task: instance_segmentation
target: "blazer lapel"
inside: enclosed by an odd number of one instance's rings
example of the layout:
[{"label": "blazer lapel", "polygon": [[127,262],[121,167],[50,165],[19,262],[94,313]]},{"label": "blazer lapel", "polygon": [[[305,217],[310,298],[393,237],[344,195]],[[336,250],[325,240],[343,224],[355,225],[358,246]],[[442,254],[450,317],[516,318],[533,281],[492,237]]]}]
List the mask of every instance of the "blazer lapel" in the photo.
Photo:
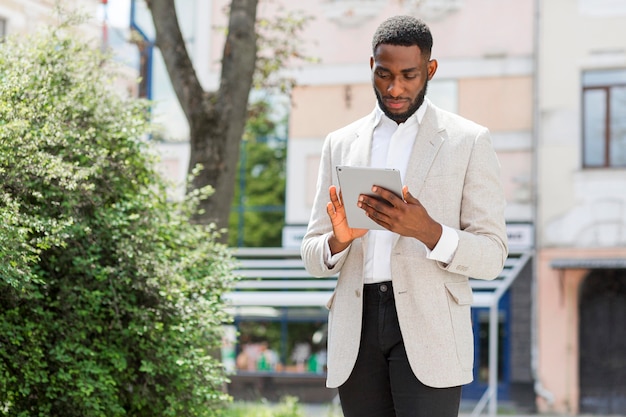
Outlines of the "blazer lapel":
[{"label": "blazer lapel", "polygon": [[[421,191],[427,175],[434,160],[444,140],[441,132],[446,128],[439,126],[436,114],[436,110],[430,102],[428,108],[420,124],[415,142],[412,149],[408,164],[405,181],[405,185],[408,185],[409,191],[412,195],[417,197]],[[401,236],[396,234],[391,245],[395,246]]]},{"label": "blazer lapel", "polygon": [[445,129],[439,126],[435,109],[431,103],[428,108],[419,127],[418,133],[409,160],[405,181],[412,195],[416,196],[420,193],[427,175],[434,160],[443,142],[443,135],[440,133]]},{"label": "blazer lapel", "polygon": [[[367,119],[355,133],[355,140],[354,140],[350,155],[350,165],[357,166],[370,166],[371,158],[371,152],[373,136],[374,124],[376,117],[376,111],[374,110]],[[369,232],[362,237],[362,249],[363,253],[367,253],[369,241]]]},{"label": "blazer lapel", "polygon": [[350,157],[350,165],[357,166],[370,166],[371,156],[372,141],[375,117],[375,111],[373,111],[359,129],[354,132],[355,136]]}]

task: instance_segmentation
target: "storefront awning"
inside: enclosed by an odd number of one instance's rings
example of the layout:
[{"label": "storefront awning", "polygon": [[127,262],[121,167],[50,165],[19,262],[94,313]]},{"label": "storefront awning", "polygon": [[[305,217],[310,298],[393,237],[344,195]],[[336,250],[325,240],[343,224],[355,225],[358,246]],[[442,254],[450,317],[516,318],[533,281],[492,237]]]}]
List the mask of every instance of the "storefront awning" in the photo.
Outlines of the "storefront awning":
[{"label": "storefront awning", "polygon": [[565,258],[552,260],[550,264],[553,269],[558,269],[562,270],[567,269],[626,269],[626,258]]}]

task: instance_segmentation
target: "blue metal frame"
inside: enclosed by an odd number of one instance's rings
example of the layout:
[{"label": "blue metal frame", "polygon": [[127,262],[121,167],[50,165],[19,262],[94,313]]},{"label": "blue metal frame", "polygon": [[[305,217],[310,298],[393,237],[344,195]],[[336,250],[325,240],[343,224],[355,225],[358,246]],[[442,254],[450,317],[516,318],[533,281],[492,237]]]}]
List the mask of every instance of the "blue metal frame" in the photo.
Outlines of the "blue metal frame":
[{"label": "blue metal frame", "polygon": [[153,57],[154,41],[148,38],[145,32],[139,26],[136,21],[136,0],[131,0],[130,17],[130,28],[139,34],[145,43],[146,47],[144,51],[140,50],[140,54],[144,55],[146,68],[145,72],[146,98],[150,100],[152,99],[152,73]]},{"label": "blue metal frame", "polygon": [[[502,297],[499,302],[498,309],[499,314],[503,315],[502,327],[503,333],[500,337],[499,345],[501,354],[500,359],[499,373],[501,377],[498,382],[497,394],[499,399],[508,400],[510,397],[510,350],[511,318],[510,293],[508,290]],[[473,401],[478,400],[489,386],[488,381],[481,381],[478,374],[480,367],[481,348],[480,343],[480,313],[489,315],[489,308],[472,308],[471,316],[474,335],[474,378],[473,382],[463,387],[463,399]]]},{"label": "blue metal frame", "polygon": [[[245,204],[246,196],[246,176],[247,154],[247,149],[248,141],[242,140],[240,148],[239,165],[239,198],[236,205],[234,203],[231,208],[231,213],[237,213],[237,228],[238,232],[237,239],[237,247],[244,247],[244,235],[245,223],[244,216],[246,212],[285,212],[285,205],[273,205],[253,206]],[[257,137],[256,140],[262,143],[266,143],[271,139],[283,142],[285,142],[286,138],[276,137]]]}]

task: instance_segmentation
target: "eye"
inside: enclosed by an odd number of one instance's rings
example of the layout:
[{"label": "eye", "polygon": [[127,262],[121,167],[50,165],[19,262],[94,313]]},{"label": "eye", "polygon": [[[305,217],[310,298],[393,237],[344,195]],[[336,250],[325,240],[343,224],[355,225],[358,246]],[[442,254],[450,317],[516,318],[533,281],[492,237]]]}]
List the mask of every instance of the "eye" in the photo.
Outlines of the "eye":
[{"label": "eye", "polygon": [[410,74],[405,74],[405,78],[408,79],[416,79],[418,76],[418,74],[414,73],[408,73]]},{"label": "eye", "polygon": [[386,72],[377,71],[376,73],[377,77],[382,78],[380,79],[385,79],[389,78],[389,74]]}]

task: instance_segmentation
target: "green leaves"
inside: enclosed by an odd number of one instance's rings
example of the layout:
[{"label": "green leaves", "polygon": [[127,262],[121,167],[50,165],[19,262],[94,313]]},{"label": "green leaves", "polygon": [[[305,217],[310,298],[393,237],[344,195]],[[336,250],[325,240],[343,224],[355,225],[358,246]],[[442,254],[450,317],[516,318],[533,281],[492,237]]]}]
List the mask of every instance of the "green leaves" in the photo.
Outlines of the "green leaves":
[{"label": "green leaves", "polygon": [[147,102],[123,97],[112,89],[112,63],[89,44],[78,41],[57,28],[25,40],[9,39],[0,44],[0,280],[0,415],[15,416],[212,416],[229,398],[221,390],[226,379],[219,361],[211,355],[221,343],[221,325],[231,319],[224,311],[220,296],[231,287],[233,262],[227,248],[216,242],[219,236],[214,229],[189,223],[200,194],[182,203],[168,202],[165,183],[154,167],[155,154],[146,138],[149,128]]},{"label": "green leaves", "polygon": [[284,223],[286,152],[286,140],[276,139],[276,131],[279,127],[279,122],[273,121],[270,116],[271,107],[268,101],[260,100],[250,104],[244,140],[241,145],[241,154],[236,177],[236,186],[234,202],[229,221],[229,241],[231,246],[264,247],[281,246],[282,236],[282,227]]}]

